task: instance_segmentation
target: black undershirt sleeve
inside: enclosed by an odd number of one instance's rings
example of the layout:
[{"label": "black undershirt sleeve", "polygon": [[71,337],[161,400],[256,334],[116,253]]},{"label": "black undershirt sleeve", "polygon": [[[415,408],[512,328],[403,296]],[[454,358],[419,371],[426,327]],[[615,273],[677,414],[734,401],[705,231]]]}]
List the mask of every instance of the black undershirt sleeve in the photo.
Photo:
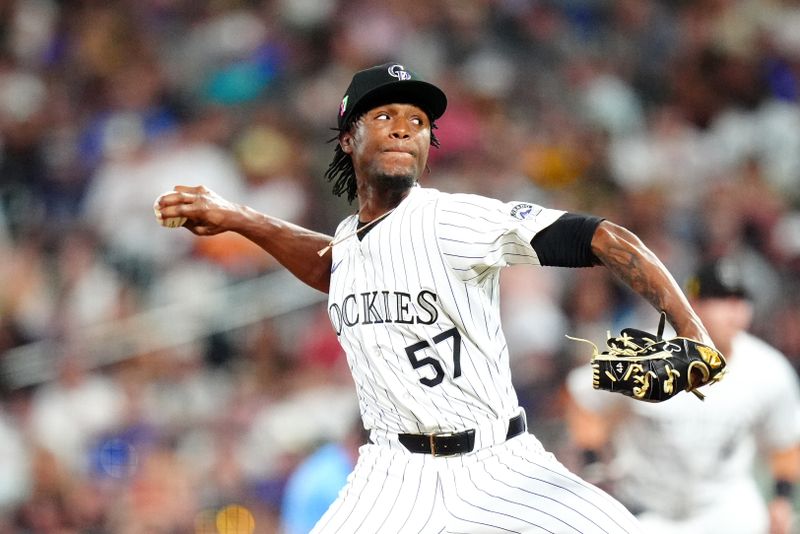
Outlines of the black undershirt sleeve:
[{"label": "black undershirt sleeve", "polygon": [[600,264],[600,260],[592,253],[591,244],[594,233],[603,218],[587,215],[571,213],[565,213],[553,223],[535,235],[531,241],[532,246],[543,266],[571,267],[588,267]]}]

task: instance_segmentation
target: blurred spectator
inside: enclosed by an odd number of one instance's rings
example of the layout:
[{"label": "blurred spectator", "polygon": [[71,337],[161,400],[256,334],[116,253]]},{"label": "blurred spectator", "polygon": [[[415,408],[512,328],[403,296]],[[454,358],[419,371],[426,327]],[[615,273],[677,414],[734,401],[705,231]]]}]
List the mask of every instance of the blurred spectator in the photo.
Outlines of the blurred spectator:
[{"label": "blurred spectator", "polygon": [[25,500],[30,490],[31,482],[31,461],[29,456],[31,451],[27,449],[25,439],[18,426],[20,422],[13,420],[3,409],[0,413],[0,471],[3,475],[0,479],[0,516],[4,516]]},{"label": "blurred spectator", "polygon": [[193,529],[195,514],[198,507],[189,468],[179,462],[174,452],[167,447],[160,447],[142,458],[135,475],[122,496],[121,514],[112,519],[112,531],[122,533],[188,531]]},{"label": "blurred spectator", "polygon": [[12,336],[28,341],[48,335],[55,306],[55,280],[48,268],[48,260],[42,235],[28,235],[25,241],[11,246],[0,258],[0,273],[4,280],[13,280],[14,284],[3,284],[0,288],[0,302],[2,302],[2,314]]},{"label": "blurred spectator", "polygon": [[[506,320],[504,330],[509,349],[510,363],[515,387],[518,391],[521,406],[525,407],[528,418],[532,425],[536,422],[553,416],[554,391],[560,382],[561,350],[565,340],[562,333],[566,331],[566,318],[563,310],[558,304],[563,289],[555,273],[545,270],[532,273],[530,269],[511,267],[504,272],[501,287],[501,300]],[[534,323],[538,328],[530,328]]]},{"label": "blurred spectator", "polygon": [[56,362],[58,366],[58,379],[39,388],[33,395],[30,416],[30,432],[35,444],[44,448],[71,474],[78,476],[88,473],[89,463],[88,450],[95,438],[115,427],[122,413],[124,398],[118,384],[113,380],[98,373],[86,370],[80,356],[75,354],[65,354]]},{"label": "blurred spectator", "polygon": [[351,422],[352,427],[342,439],[326,443],[314,449],[289,475],[284,492],[281,508],[281,520],[285,534],[306,534],[312,529],[338,495],[340,491],[345,485],[348,476],[352,471],[358,456],[358,448],[367,441],[368,435],[362,426],[360,419],[356,417],[355,422]]},{"label": "blurred spectator", "polygon": [[61,275],[57,289],[54,316],[55,324],[51,325],[52,333],[64,335],[86,326],[116,319],[121,317],[119,306],[123,283],[118,274],[113,268],[106,264],[94,237],[90,232],[80,229],[71,231],[66,230],[59,243],[57,253],[58,271]]}]

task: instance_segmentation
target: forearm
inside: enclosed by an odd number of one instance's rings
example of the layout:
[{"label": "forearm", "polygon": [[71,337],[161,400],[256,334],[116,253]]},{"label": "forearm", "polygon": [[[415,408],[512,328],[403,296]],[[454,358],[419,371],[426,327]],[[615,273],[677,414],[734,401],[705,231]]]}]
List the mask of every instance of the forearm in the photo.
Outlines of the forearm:
[{"label": "forearm", "polygon": [[154,207],[161,218],[183,217],[187,219],[184,225],[191,232],[200,236],[210,236],[229,231],[238,233],[261,247],[300,280],[310,286],[323,292],[328,292],[330,279],[331,254],[320,256],[317,252],[328,244],[331,237],[261,213],[249,207],[230,202],[203,186],[189,186],[177,185],[174,190],[159,197]]},{"label": "forearm", "polygon": [[331,261],[331,253],[319,256],[317,252],[329,244],[331,237],[256,211],[244,206],[239,209],[239,215],[231,222],[230,230],[240,234],[261,247],[301,281],[318,290],[327,293],[329,289]]},{"label": "forearm", "polygon": [[713,346],[713,342],[676,281],[663,264],[641,241],[636,235],[626,229],[604,220],[598,227],[592,241],[592,250],[601,262],[619,279],[644,298],[655,308],[666,313],[668,321],[675,329],[678,336],[691,338]]},{"label": "forearm", "polygon": [[773,476],[776,481],[780,480],[796,484],[800,481],[800,446],[793,446],[788,448],[776,451],[771,454],[770,460],[770,464]]},{"label": "forearm", "polygon": [[770,534],[789,534],[793,522],[794,510],[794,498],[796,494],[796,485],[800,476],[800,447],[795,446],[773,452],[770,458],[771,471],[775,481],[775,489],[769,504]]}]

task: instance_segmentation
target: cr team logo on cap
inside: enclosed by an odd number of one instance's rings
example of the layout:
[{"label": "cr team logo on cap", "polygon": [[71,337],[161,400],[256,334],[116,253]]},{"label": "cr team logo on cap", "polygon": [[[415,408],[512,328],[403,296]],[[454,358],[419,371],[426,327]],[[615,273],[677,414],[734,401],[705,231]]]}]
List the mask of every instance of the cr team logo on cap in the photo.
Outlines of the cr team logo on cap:
[{"label": "cr team logo on cap", "polygon": [[411,74],[406,71],[404,66],[397,64],[393,64],[386,69],[390,75],[396,78],[401,81],[405,80],[409,80],[412,78]]},{"label": "cr team logo on cap", "polygon": [[355,73],[339,105],[337,125],[341,131],[350,124],[355,113],[364,111],[366,107],[385,104],[394,101],[416,105],[425,111],[432,122],[444,114],[447,103],[446,96],[438,87],[421,79],[417,74],[400,63],[393,61],[374,66]]}]

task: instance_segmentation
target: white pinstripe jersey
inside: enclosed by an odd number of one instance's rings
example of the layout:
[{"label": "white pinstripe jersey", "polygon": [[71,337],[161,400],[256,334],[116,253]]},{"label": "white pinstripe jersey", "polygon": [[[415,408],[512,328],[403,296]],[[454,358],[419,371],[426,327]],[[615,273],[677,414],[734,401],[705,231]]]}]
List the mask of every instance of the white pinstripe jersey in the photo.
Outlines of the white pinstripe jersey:
[{"label": "white pinstripe jersey", "polygon": [[[511,380],[507,347],[501,327],[499,301],[499,272],[503,266],[521,263],[540,264],[530,242],[534,235],[565,213],[524,202],[504,202],[475,195],[449,194],[416,186],[391,214],[371,228],[361,241],[354,235],[333,247],[332,268],[327,311],[348,358],[366,428],[395,433],[413,433],[458,431],[517,415],[518,401]],[[358,216],[352,215],[338,226],[335,239],[354,233]]]}]

